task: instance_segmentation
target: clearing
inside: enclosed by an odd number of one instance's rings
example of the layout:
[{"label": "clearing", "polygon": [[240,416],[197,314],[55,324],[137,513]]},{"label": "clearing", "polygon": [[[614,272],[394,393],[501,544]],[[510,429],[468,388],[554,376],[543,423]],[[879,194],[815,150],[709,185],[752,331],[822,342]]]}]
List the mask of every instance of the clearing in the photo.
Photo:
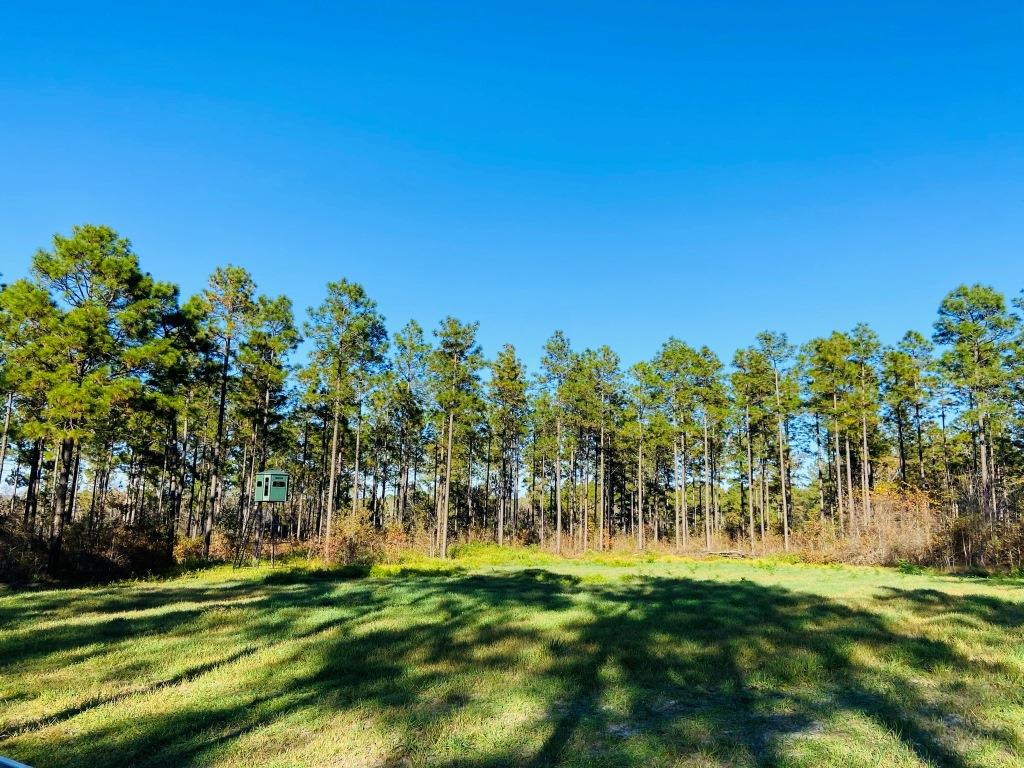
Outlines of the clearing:
[{"label": "clearing", "polygon": [[320,571],[296,565],[239,570],[218,568],[174,579],[65,590],[0,591],[0,753],[36,766],[531,766],[1024,766],[1024,583],[1018,580],[976,579],[869,568],[825,567],[766,561],[600,558],[569,561],[516,551],[473,551],[451,564],[418,561],[359,574]]}]

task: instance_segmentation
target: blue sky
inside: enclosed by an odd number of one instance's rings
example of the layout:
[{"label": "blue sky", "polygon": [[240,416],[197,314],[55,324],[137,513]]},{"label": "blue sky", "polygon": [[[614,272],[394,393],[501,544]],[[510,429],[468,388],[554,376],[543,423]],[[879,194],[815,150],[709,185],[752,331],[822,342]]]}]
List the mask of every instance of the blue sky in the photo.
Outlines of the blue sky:
[{"label": "blue sky", "polygon": [[949,3],[439,3],[377,2],[308,4],[6,3],[0,9],[0,268],[8,278],[25,273],[32,251],[76,222],[108,223],[132,239],[147,269],[193,293],[215,265],[231,262],[249,267],[264,292],[289,294],[299,310],[319,301],[326,281],[343,276],[364,283],[394,329],[413,316],[430,329],[446,314],[479,321],[486,352],[509,340],[533,364],[551,331],[562,327],[578,347],[610,343],[627,362],[650,356],[670,334],[729,355],[763,328],[785,330],[796,342],[867,319],[890,342],[910,327],[928,329],[941,296],[960,281],[982,281],[1015,295],[1024,284],[1024,8],[1019,2]]}]

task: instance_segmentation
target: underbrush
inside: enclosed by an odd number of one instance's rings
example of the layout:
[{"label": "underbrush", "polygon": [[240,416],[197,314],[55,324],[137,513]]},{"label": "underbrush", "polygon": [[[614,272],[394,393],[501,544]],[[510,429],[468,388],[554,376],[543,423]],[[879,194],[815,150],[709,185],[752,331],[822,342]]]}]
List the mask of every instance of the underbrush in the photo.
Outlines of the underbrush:
[{"label": "underbrush", "polygon": [[129,526],[110,522],[90,526],[86,520],[66,523],[59,559],[55,570],[48,569],[49,542],[39,535],[26,531],[20,520],[0,516],[0,580],[17,585],[45,579],[75,582],[98,582],[134,576],[167,572],[176,563],[166,533],[157,527],[144,525]]},{"label": "underbrush", "polygon": [[[293,565],[309,562],[338,574],[394,576],[406,573],[442,573],[488,567],[545,567],[569,562],[611,568],[684,561],[723,559],[754,560],[759,568],[798,564],[888,566],[909,574],[932,570],[980,575],[1018,576],[1024,574],[1024,522],[984,520],[976,514],[943,515],[922,493],[885,489],[873,494],[870,514],[846,515],[842,523],[821,517],[795,520],[787,552],[781,536],[772,533],[751,543],[741,532],[736,539],[724,535],[713,540],[710,553],[705,549],[703,537],[693,537],[677,552],[672,538],[650,541],[643,552],[637,551],[635,537],[621,533],[604,542],[604,549],[578,549],[579,539],[563,537],[561,554],[551,544],[522,543],[514,537],[504,547],[488,541],[491,530],[461,531],[469,540],[451,541],[448,560],[436,558],[437,546],[430,530],[383,529],[343,513],[335,519],[330,540],[276,541],[275,560]],[[207,557],[201,537],[178,536],[172,546],[165,528],[145,521],[129,526],[110,520],[91,526],[85,520],[67,523],[58,569],[47,571],[48,542],[44,536],[26,532],[20,518],[0,515],[0,581],[17,585],[43,581],[85,583],[154,576],[173,576],[229,562],[247,566],[268,561],[271,547],[268,535],[248,541],[242,552],[233,534],[215,529]]]}]

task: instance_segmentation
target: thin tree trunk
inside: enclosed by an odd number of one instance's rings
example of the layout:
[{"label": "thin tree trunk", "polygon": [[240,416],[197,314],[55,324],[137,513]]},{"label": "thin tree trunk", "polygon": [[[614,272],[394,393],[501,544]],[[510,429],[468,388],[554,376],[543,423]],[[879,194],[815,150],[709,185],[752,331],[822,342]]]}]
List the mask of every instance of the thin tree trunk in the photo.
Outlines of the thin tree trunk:
[{"label": "thin tree trunk", "polygon": [[584,459],[580,463],[580,472],[582,479],[582,486],[581,493],[582,497],[581,510],[581,529],[582,549],[584,552],[588,549],[589,543],[589,517],[590,511],[589,506],[588,479],[588,464],[584,455]]},{"label": "thin tree trunk", "polygon": [[331,553],[333,515],[336,493],[336,477],[338,461],[338,441],[340,401],[337,395],[334,401],[330,462],[328,473],[328,486],[326,502],[326,510],[324,526],[324,562],[331,562]]},{"label": "thin tree trunk", "polygon": [[214,522],[219,517],[223,500],[223,483],[220,476],[222,466],[227,386],[230,360],[231,336],[227,335],[225,339],[221,371],[218,412],[214,458],[212,471],[214,488],[212,504],[205,516],[204,524],[203,555],[204,559],[208,559],[212,537]]},{"label": "thin tree trunk", "polygon": [[916,436],[919,471],[919,478],[922,488],[926,487],[925,476],[923,447],[922,422],[920,412],[920,404],[915,402],[915,420]]},{"label": "thin tree trunk", "polygon": [[577,472],[576,457],[577,459],[577,450],[575,446],[570,453],[569,462],[569,468],[570,472],[568,481],[570,489],[569,502],[569,539],[576,547],[576,516],[577,486],[576,482]]},{"label": "thin tree trunk", "polygon": [[822,460],[822,450],[821,431],[819,414],[815,412],[815,454],[818,480],[819,502],[819,520],[824,524],[825,516],[824,478],[823,471],[823,464],[828,464]]},{"label": "thin tree trunk", "polygon": [[42,466],[43,440],[37,439],[33,443],[30,455],[30,461],[29,476],[26,491],[25,508],[24,512],[26,529],[33,528],[35,523],[38,501],[39,482]]},{"label": "thin tree trunk", "polygon": [[3,478],[3,470],[5,465],[8,442],[9,429],[13,405],[13,400],[14,394],[13,391],[8,393],[6,400],[5,412],[3,424],[2,435],[0,438],[0,484],[2,484]]},{"label": "thin tree trunk", "polygon": [[643,550],[644,546],[644,528],[643,505],[643,487],[644,483],[643,470],[643,438],[641,434],[638,444],[637,488],[637,545],[638,549]]},{"label": "thin tree trunk", "polygon": [[710,446],[708,432],[707,416],[705,412],[702,417],[704,444],[704,477],[705,489],[703,501],[705,540],[706,550],[710,552],[711,548],[711,482],[710,459]]},{"label": "thin tree trunk", "polygon": [[[16,459],[12,491],[10,502],[10,514],[13,519],[15,513],[18,491],[18,486],[20,481],[22,465],[20,459]],[[28,527],[27,509],[26,511],[24,522],[24,528]]]},{"label": "thin tree trunk", "polygon": [[543,497],[544,494],[543,487],[546,483],[546,461],[542,457],[541,462],[541,475],[542,487],[539,502],[539,527],[540,543],[542,550],[546,545],[546,536],[545,505]]},{"label": "thin tree trunk", "polygon": [[[839,434],[837,396],[833,392],[833,440],[835,471],[835,477],[839,528],[841,533],[845,533],[844,510],[843,472]],[[849,494],[849,507],[850,519],[852,519],[852,494]]]},{"label": "thin tree trunk", "polygon": [[54,490],[54,501],[48,562],[48,566],[51,573],[55,571],[59,562],[65,515],[65,501],[67,494],[69,477],[71,472],[75,442],[72,438],[66,437],[61,441],[59,454],[60,462],[60,470]]},{"label": "thin tree trunk", "polygon": [[360,464],[360,447],[361,425],[361,399],[357,399],[357,420],[355,438],[354,462],[351,513],[352,518],[355,519],[357,510]]},{"label": "thin tree trunk", "polygon": [[852,468],[849,435],[844,435],[845,451],[846,475],[848,495],[850,504],[849,517],[854,534],[859,536],[859,527],[853,507],[853,503],[854,494],[852,480]]},{"label": "thin tree trunk", "polygon": [[753,555],[755,550],[755,532],[754,523],[753,470],[752,434],[749,407],[747,407],[745,414],[746,418],[747,458],[748,511],[748,515],[750,546],[751,555]]},{"label": "thin tree trunk", "polygon": [[556,419],[556,448],[555,471],[556,526],[556,553],[561,554],[562,526],[561,481],[561,420],[559,415]]},{"label": "thin tree trunk", "polygon": [[980,412],[977,420],[978,428],[979,476],[979,496],[981,511],[985,518],[991,522],[994,518],[993,510],[989,505],[990,487],[988,449],[984,419],[984,415]]},{"label": "thin tree trunk", "polygon": [[685,431],[681,436],[681,505],[684,547],[688,547],[690,534],[689,523],[688,491],[687,482],[687,437]]},{"label": "thin tree trunk", "polygon": [[[533,431],[532,452],[531,472],[530,495],[530,527],[539,534],[537,522],[537,513],[538,509],[536,488],[537,482],[537,438],[535,427]],[[542,536],[539,536],[542,543]],[[542,512],[542,504],[540,508]]]},{"label": "thin tree trunk", "polygon": [[473,515],[472,498],[473,448],[473,434],[471,431],[468,443],[467,464],[467,481],[466,496],[467,504],[466,523],[467,531],[472,531],[472,519]]},{"label": "thin tree trunk", "polygon": [[863,524],[866,529],[870,520],[871,512],[869,485],[870,459],[867,435],[867,426],[866,413],[862,413],[862,449],[861,472],[862,493],[863,505]]},{"label": "thin tree trunk", "polygon": [[767,528],[767,524],[768,490],[766,478],[766,459],[761,456],[760,461],[759,486],[759,511],[760,537],[763,547],[766,540]]},{"label": "thin tree trunk", "polygon": [[674,528],[675,538],[675,548],[678,553],[681,549],[682,544],[681,539],[681,500],[680,485],[681,477],[679,457],[679,445],[680,439],[677,435],[673,443],[674,457],[673,455],[674,483],[674,504],[675,524]]},{"label": "thin tree trunk", "polygon": [[[605,429],[603,415],[602,416],[599,449],[598,488],[597,522],[599,530],[598,549],[602,552],[605,548],[605,452],[604,448],[605,440]],[[604,405],[602,400],[602,414]]]},{"label": "thin tree trunk", "polygon": [[507,447],[503,444],[501,449],[502,453],[500,468],[499,500],[497,516],[497,541],[499,546],[503,546],[504,540],[505,516],[506,503],[507,471]]},{"label": "thin tree trunk", "polygon": [[784,538],[784,548],[787,553],[790,547],[789,536],[789,523],[787,493],[786,480],[787,476],[784,447],[785,439],[784,418],[782,412],[779,377],[777,369],[774,374],[776,402],[778,410],[778,444],[781,494],[781,510]]},{"label": "thin tree trunk", "polygon": [[454,409],[449,411],[446,467],[445,471],[444,498],[442,512],[442,520],[440,526],[440,556],[447,559],[449,499],[454,419]]},{"label": "thin tree trunk", "polygon": [[78,494],[81,471],[81,445],[76,443],[74,463],[74,467],[69,488],[69,507],[68,520],[75,520],[78,510]]},{"label": "thin tree trunk", "polygon": [[904,427],[903,407],[901,402],[895,409],[895,415],[897,430],[897,440],[900,480],[903,485],[907,485],[907,465],[905,444]]}]

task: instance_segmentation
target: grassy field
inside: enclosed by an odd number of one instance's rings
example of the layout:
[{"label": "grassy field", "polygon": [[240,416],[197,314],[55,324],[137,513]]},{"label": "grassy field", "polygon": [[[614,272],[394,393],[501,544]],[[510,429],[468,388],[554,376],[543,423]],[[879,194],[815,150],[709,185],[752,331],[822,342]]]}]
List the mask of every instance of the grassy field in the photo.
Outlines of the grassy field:
[{"label": "grassy field", "polygon": [[533,554],[475,549],[448,566],[426,560],[349,575],[292,566],[234,571],[220,568],[171,580],[56,591],[0,592],[0,753],[36,766],[599,766],[1024,766],[1024,583],[892,571],[760,562],[613,559],[564,561]]}]

